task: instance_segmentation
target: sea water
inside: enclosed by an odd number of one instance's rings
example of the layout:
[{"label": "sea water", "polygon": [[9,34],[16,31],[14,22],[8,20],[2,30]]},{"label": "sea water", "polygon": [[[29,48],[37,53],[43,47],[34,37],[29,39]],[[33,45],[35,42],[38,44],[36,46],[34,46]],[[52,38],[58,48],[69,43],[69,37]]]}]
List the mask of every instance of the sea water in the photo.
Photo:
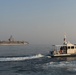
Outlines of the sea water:
[{"label": "sea water", "polygon": [[65,75],[63,74],[68,75],[76,75],[76,57],[58,58],[52,58],[48,56],[49,54],[50,49],[51,51],[51,45],[27,45],[25,46],[0,46],[0,75]]}]

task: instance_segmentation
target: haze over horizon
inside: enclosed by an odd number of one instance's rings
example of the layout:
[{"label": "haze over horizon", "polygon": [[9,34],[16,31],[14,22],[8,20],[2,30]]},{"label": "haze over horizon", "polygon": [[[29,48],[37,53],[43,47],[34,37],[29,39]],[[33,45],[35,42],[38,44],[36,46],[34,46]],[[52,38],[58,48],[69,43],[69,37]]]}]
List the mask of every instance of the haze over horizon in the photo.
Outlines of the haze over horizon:
[{"label": "haze over horizon", "polygon": [[75,36],[76,28],[76,0],[0,0],[0,40],[7,40],[10,36],[11,34],[15,39],[16,40],[23,40],[27,41],[32,44],[61,44],[63,40],[64,36],[64,34],[65,32],[67,36],[70,41],[71,42],[76,43],[76,34]]}]

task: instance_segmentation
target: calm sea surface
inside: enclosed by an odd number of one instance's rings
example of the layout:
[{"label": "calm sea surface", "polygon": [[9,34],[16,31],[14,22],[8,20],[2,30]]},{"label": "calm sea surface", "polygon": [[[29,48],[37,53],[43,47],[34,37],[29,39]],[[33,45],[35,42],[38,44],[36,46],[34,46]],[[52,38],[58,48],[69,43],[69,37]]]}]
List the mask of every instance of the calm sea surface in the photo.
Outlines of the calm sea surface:
[{"label": "calm sea surface", "polygon": [[27,45],[25,46],[0,46],[0,75],[76,75],[76,57],[60,58],[52,58],[48,57],[49,52],[51,49],[51,45]]}]

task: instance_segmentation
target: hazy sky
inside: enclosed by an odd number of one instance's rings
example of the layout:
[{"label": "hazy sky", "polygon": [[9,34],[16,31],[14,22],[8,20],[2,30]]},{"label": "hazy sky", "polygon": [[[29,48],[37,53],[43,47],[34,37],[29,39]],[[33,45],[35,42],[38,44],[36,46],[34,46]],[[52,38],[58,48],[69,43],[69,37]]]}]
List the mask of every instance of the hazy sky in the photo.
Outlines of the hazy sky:
[{"label": "hazy sky", "polygon": [[0,0],[0,40],[6,40],[8,39],[10,35],[14,35],[12,36],[16,39],[14,40],[25,40],[29,42],[30,44],[34,43],[32,44],[58,44],[56,43],[60,44],[62,42],[64,35],[64,33],[66,33],[69,40],[74,43],[76,42],[76,0]]}]

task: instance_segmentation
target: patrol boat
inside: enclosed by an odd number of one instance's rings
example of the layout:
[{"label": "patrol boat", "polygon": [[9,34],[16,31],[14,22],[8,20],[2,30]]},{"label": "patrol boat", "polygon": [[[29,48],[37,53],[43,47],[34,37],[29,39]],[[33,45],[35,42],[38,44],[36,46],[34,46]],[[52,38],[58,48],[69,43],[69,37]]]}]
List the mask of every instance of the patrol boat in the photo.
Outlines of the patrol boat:
[{"label": "patrol boat", "polygon": [[62,45],[51,45],[53,46],[53,50],[51,51],[50,52],[50,56],[53,57],[72,57],[76,56],[76,44],[72,44],[72,43],[66,41],[66,35],[64,38],[64,41]]}]

